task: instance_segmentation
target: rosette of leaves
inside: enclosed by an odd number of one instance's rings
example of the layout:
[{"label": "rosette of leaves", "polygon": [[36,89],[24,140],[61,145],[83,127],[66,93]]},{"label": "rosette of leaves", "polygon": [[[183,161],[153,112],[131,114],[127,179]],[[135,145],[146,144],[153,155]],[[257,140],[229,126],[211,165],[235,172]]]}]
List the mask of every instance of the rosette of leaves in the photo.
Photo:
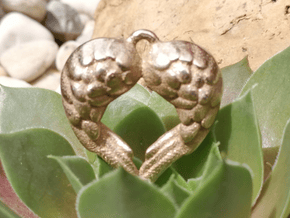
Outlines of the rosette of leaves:
[{"label": "rosette of leaves", "polygon": [[[1,85],[0,92],[0,157],[5,174],[0,170],[1,184],[8,184],[7,179],[14,190],[0,188],[0,217],[86,217],[119,217],[130,218],[141,217],[160,218],[217,217],[230,218],[287,217],[290,212],[290,120],[290,61],[290,47],[266,61],[254,74],[250,69],[246,58],[235,64],[222,69],[224,84],[224,94],[221,107],[215,124],[206,138],[195,152],[178,160],[158,178],[154,184],[129,174],[122,169],[113,169],[94,154],[86,151],[75,137],[64,113],[60,95],[52,91],[35,88],[9,88]],[[141,166],[146,148],[165,132],[180,123],[174,107],[154,92],[150,92],[138,84],[129,91],[111,103],[105,113],[102,122],[122,137],[133,148],[136,166]],[[29,210],[32,215],[25,215],[27,211],[19,210],[20,205],[11,199],[13,190]]]}]

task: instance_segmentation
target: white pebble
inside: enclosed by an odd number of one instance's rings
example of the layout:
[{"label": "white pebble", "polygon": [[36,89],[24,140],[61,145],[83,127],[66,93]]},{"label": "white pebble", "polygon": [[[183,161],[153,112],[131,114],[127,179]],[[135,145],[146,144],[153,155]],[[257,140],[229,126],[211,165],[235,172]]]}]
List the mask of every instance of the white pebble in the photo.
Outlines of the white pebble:
[{"label": "white pebble", "polygon": [[85,26],[87,22],[91,21],[92,20],[93,20],[91,17],[86,14],[82,13],[80,14],[79,15],[80,19],[83,25]]},{"label": "white pebble", "polygon": [[76,40],[78,43],[82,44],[92,39],[95,23],[94,20],[90,20],[92,21],[87,22],[84,29],[82,33]]},{"label": "white pebble", "polygon": [[29,82],[35,79],[44,73],[52,64],[55,59],[58,48],[58,46],[55,42],[44,40],[37,41],[29,42],[17,45],[13,47],[4,53],[0,58],[1,65],[5,68],[7,72],[11,77],[23,80]]},{"label": "white pebble", "polygon": [[22,13],[40,22],[43,20],[46,14],[46,1],[42,0],[1,0],[2,5],[3,9],[5,12],[9,12],[14,11]]},{"label": "white pebble", "polygon": [[34,20],[20,13],[16,12],[12,12],[7,14],[2,18],[0,26],[0,57],[4,51],[17,44],[30,41],[37,40],[49,40],[54,41],[53,35],[44,27],[40,24]]},{"label": "white pebble", "polygon": [[55,69],[51,69],[53,68],[49,69],[41,76],[37,79],[31,83],[34,87],[43,88],[52,90],[56,90],[60,84],[60,72]]},{"label": "white pebble", "polygon": [[59,85],[57,89],[54,91],[56,92],[60,94],[61,94],[61,86]]},{"label": "white pebble", "polygon": [[9,77],[4,76],[0,76],[0,84],[5,86],[12,87],[33,87],[30,84],[22,80],[17,79]]},{"label": "white pebble", "polygon": [[57,53],[56,58],[56,66],[57,70],[62,71],[63,68],[67,60],[71,54],[71,53],[81,44],[75,41],[67,41],[61,46]]},{"label": "white pebble", "polygon": [[0,65],[0,76],[8,76],[8,75],[5,69]]},{"label": "white pebble", "polygon": [[95,11],[100,1],[101,0],[61,0],[61,2],[62,2],[69,5],[79,12],[80,13],[84,13],[88,15],[93,18],[94,16]]}]

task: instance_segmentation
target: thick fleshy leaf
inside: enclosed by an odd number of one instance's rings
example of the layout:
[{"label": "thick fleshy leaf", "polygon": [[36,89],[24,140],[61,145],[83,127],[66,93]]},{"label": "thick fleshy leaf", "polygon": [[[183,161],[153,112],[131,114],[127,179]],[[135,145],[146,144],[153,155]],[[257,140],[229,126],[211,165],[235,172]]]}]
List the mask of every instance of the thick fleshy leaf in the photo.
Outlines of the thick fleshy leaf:
[{"label": "thick fleshy leaf", "polygon": [[1,201],[22,218],[40,218],[36,215],[22,202],[13,189],[6,176],[2,165],[0,160],[0,195]]},{"label": "thick fleshy leaf", "polygon": [[[133,151],[135,156],[141,160],[144,160],[145,154],[146,149],[160,136],[165,132],[165,127],[162,121],[152,109],[148,107],[148,103],[150,98],[150,93],[144,88],[140,85],[136,84],[130,91],[121,96],[111,103],[109,104],[103,117],[101,121],[121,137],[131,147]],[[170,104],[167,101],[166,104]]]},{"label": "thick fleshy leaf", "polygon": [[102,159],[99,157],[94,153],[87,150],[86,151],[87,155],[89,163],[90,163],[93,168],[95,175],[97,179],[101,178],[102,176],[111,171],[115,169],[111,167],[111,166]]},{"label": "thick fleshy leaf", "polygon": [[290,191],[290,160],[289,156],[290,152],[290,120],[288,120],[286,127],[284,131],[282,144],[279,151],[278,158],[275,164],[272,172],[269,178],[265,183],[262,190],[259,198],[253,210],[252,214],[252,218],[269,217],[274,218],[287,217],[289,213]]},{"label": "thick fleshy leaf", "polygon": [[[134,110],[133,106],[141,104],[142,106],[145,105],[152,109],[158,116],[162,121],[164,125],[166,130],[168,130],[180,123],[175,107],[155,92],[154,91],[150,92],[145,88],[142,85],[136,84],[132,89],[118,98],[110,104],[104,115],[106,117],[101,120],[105,122],[104,123],[108,121],[115,120],[115,122],[109,122],[108,124],[113,130],[120,121]],[[123,103],[125,103],[124,107],[126,108],[122,110],[118,104],[119,99]],[[118,112],[108,112],[112,109],[116,109],[116,106],[121,113],[122,114],[118,114]],[[114,119],[107,117],[109,115],[114,115]],[[127,99],[128,102],[124,102],[124,99]],[[133,103],[132,105],[129,103]]]},{"label": "thick fleshy leaf", "polygon": [[221,163],[222,159],[221,155],[219,151],[219,147],[217,147],[221,144],[218,142],[215,143],[214,142],[210,151],[205,165],[204,168],[201,181],[200,180],[200,185],[201,185],[206,182],[209,177],[213,174],[213,171],[215,171],[217,166]]},{"label": "thick fleshy leaf", "polygon": [[240,163],[245,163],[252,169],[251,173],[253,178],[253,196],[252,203],[254,204],[257,197],[261,189],[263,181],[263,156],[262,152],[260,134],[258,124],[255,113],[254,107],[253,107],[251,91],[242,97],[230,104],[221,109],[217,117],[218,122],[215,127],[215,131],[217,140],[220,141],[220,151],[226,154],[227,158]]},{"label": "thick fleshy leaf", "polygon": [[184,188],[189,191],[191,190],[187,183],[181,175],[176,172],[175,175],[175,179],[174,179],[178,185]]},{"label": "thick fleshy leaf", "polygon": [[199,185],[202,179],[202,177],[196,177],[198,178],[194,178],[188,179],[187,183],[190,191],[194,192]]},{"label": "thick fleshy leaf", "polygon": [[76,153],[85,156],[84,149],[74,134],[64,111],[61,101],[61,95],[55,92],[46,89],[32,88],[13,88],[2,86],[0,84],[0,133],[11,133],[34,128],[46,128],[58,133],[68,141],[73,147]]},{"label": "thick fleshy leaf", "polygon": [[65,156],[61,157],[49,155],[48,157],[54,159],[59,163],[67,177],[70,182],[76,193],[78,193],[81,188],[95,179],[96,179],[93,168],[91,166],[85,159],[77,156]]},{"label": "thick fleshy leaf", "polygon": [[190,195],[191,193],[186,189],[178,184],[178,183],[175,179],[175,175],[172,175],[166,184],[161,188],[161,192],[163,193],[171,199],[174,204],[178,206],[176,207],[180,207],[186,198],[187,199]]},{"label": "thick fleshy leaf", "polygon": [[74,155],[74,152],[67,140],[66,140],[60,135],[47,129],[29,129],[18,132],[7,134],[0,134],[0,155],[4,170],[13,188],[22,201],[35,213],[41,217],[76,217],[74,206],[76,195],[69,182],[58,163],[51,159],[47,158],[48,155],[62,156],[67,155]]},{"label": "thick fleshy leaf", "polygon": [[245,94],[254,84],[258,84],[256,88],[252,91],[253,95],[253,101],[261,130],[263,147],[272,147],[279,146],[283,135],[283,131],[287,121],[290,117],[290,90],[289,85],[290,79],[290,75],[289,71],[290,67],[290,46],[288,48],[269,59],[252,75],[242,91],[241,95]]},{"label": "thick fleshy leaf", "polygon": [[238,218],[245,218],[249,217],[251,209],[252,187],[250,171],[242,165],[229,160],[224,161],[221,161],[207,178],[204,183],[197,188],[193,195],[192,195],[184,202],[177,215],[176,218],[186,218],[190,217],[201,218],[209,217]]},{"label": "thick fleshy leaf", "polygon": [[16,214],[8,207],[0,200],[0,217],[3,218],[21,218]]},{"label": "thick fleshy leaf", "polygon": [[174,217],[175,213],[175,208],[172,202],[158,189],[154,185],[140,179],[126,172],[121,168],[105,176],[98,181],[93,182],[86,186],[78,193],[77,206],[79,217],[83,218],[106,217],[147,218],[156,218],[165,217],[167,218]]},{"label": "thick fleshy leaf", "polygon": [[213,143],[211,148],[207,156],[207,158],[206,162],[202,171],[202,175],[201,176],[196,178],[192,178],[187,181],[187,186],[189,191],[194,192],[198,187],[206,182],[209,176],[211,176],[213,171],[215,171],[217,166],[221,163],[222,159],[218,148],[219,144],[219,142],[215,143]]},{"label": "thick fleshy leaf", "polygon": [[279,149],[280,147],[278,146],[274,146],[276,147],[266,147],[261,150],[263,150],[263,154],[264,170],[264,182],[267,179],[272,171],[272,169],[276,160],[277,154],[278,156]]},{"label": "thick fleshy leaf", "polygon": [[176,162],[172,164],[173,168],[186,180],[191,178],[195,178],[200,177],[203,173],[204,168],[206,164],[207,159],[211,149],[214,144],[215,139],[213,133],[212,134],[211,130],[204,140],[200,145],[192,154],[186,155],[177,160]]},{"label": "thick fleshy leaf", "polygon": [[113,168],[107,163],[105,161],[98,157],[96,161],[95,162],[96,166],[97,164],[97,174],[98,178],[100,178],[106,174],[112,171],[113,170],[115,169]]},{"label": "thick fleshy leaf", "polygon": [[252,73],[252,71],[250,67],[249,66],[248,58],[247,56],[239,62],[235,64],[225,67],[221,69],[222,73],[223,81],[223,94],[221,102],[221,107],[222,107],[230,103],[238,97],[243,87],[248,79]]},{"label": "thick fleshy leaf", "polygon": [[166,169],[158,178],[154,183],[155,184],[160,187],[164,186],[170,178],[173,175],[177,175],[177,174],[179,175],[174,168],[170,167]]},{"label": "thick fleshy leaf", "polygon": [[172,105],[160,96],[154,92],[150,92],[137,83],[132,89],[109,104],[105,112],[101,121],[128,143],[133,150],[135,156],[143,161],[146,149],[164,133],[168,129],[172,128],[180,122],[176,110],[173,105]]},{"label": "thick fleshy leaf", "polygon": [[162,173],[154,183],[156,185],[160,187],[163,187],[168,181],[173,175],[174,177],[176,182],[182,187],[188,190],[190,190],[190,189],[187,184],[187,183],[181,175],[171,166]]},{"label": "thick fleshy leaf", "polygon": [[166,131],[170,130],[178,124],[180,123],[180,119],[179,119],[178,115],[174,106],[168,102],[158,94],[156,92],[152,91],[150,94],[150,98],[148,102],[148,106],[155,112],[162,121],[165,127]]}]

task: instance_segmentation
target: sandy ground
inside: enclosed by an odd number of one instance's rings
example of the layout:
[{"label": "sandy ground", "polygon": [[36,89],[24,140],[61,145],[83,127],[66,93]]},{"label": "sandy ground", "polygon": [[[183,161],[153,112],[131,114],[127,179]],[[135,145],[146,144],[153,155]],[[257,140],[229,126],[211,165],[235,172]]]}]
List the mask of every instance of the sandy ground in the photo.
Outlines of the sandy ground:
[{"label": "sandy ground", "polygon": [[248,55],[250,66],[254,71],[265,61],[278,52],[286,48],[290,45],[290,0],[203,0],[202,2],[197,0],[166,0],[161,1],[151,0],[102,0],[99,5],[95,14],[96,25],[95,23],[94,37],[126,37],[136,30],[143,28],[154,31],[159,37],[163,41],[176,39],[192,41],[204,48],[214,56],[221,67],[236,63]]}]

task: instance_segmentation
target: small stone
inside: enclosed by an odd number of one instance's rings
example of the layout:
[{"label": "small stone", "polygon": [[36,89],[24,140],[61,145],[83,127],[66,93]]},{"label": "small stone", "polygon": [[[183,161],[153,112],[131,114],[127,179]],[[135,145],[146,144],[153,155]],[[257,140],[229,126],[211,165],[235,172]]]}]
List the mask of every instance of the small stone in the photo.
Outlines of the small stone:
[{"label": "small stone", "polygon": [[16,12],[12,12],[7,14],[2,18],[0,26],[0,57],[4,51],[17,44],[35,40],[49,40],[54,41],[53,35],[44,27],[40,24],[34,20],[20,13]]},{"label": "small stone", "polygon": [[57,53],[56,58],[56,66],[57,70],[62,71],[63,68],[67,60],[71,54],[71,53],[81,44],[75,41],[67,41],[61,46]]},{"label": "small stone", "polygon": [[59,85],[55,91],[56,92],[60,94],[61,94],[61,86]]},{"label": "small stone", "polygon": [[44,73],[52,64],[55,58],[58,49],[58,45],[54,42],[49,41],[45,40],[40,40],[38,41],[29,42],[17,45],[13,47],[4,53],[0,58],[1,65],[7,70],[7,72],[11,77],[23,80],[29,82],[35,79]]},{"label": "small stone", "polygon": [[4,12],[2,7],[0,7],[0,20],[5,14],[5,12]]},{"label": "small stone", "polygon": [[54,34],[55,38],[63,42],[76,39],[81,33],[83,29],[84,25],[82,23],[79,15],[78,12],[68,5],[57,1],[52,1],[47,4],[47,14],[46,18],[44,22],[44,25]]},{"label": "small stone", "polygon": [[95,23],[94,20],[90,20],[92,21],[88,21],[85,26],[81,34],[76,40],[78,43],[83,44],[83,43],[88,41],[92,39],[93,31],[94,31],[94,27]]},{"label": "small stone", "polygon": [[30,84],[22,80],[17,79],[5,76],[0,76],[0,84],[5,86],[12,87],[33,87]]},{"label": "small stone", "polygon": [[60,83],[60,73],[58,70],[54,69],[48,69],[44,74],[37,79],[31,83],[34,87],[43,88],[52,90],[56,90],[59,87]]},{"label": "small stone", "polygon": [[86,14],[82,13],[80,13],[79,16],[81,21],[84,26],[86,25],[86,23],[90,21],[91,19],[92,21],[92,18]]},{"label": "small stone", "polygon": [[0,65],[0,76],[8,76],[8,75],[5,69]]},{"label": "small stone", "polygon": [[80,13],[84,13],[88,15],[93,18],[94,16],[95,11],[100,1],[101,0],[88,0],[84,1],[76,0],[62,0],[60,1],[71,6],[72,7]]},{"label": "small stone", "polygon": [[22,13],[40,22],[43,20],[46,14],[46,1],[42,0],[28,0],[30,1],[24,0],[1,0],[2,6],[4,11],[8,13],[14,11]]}]

